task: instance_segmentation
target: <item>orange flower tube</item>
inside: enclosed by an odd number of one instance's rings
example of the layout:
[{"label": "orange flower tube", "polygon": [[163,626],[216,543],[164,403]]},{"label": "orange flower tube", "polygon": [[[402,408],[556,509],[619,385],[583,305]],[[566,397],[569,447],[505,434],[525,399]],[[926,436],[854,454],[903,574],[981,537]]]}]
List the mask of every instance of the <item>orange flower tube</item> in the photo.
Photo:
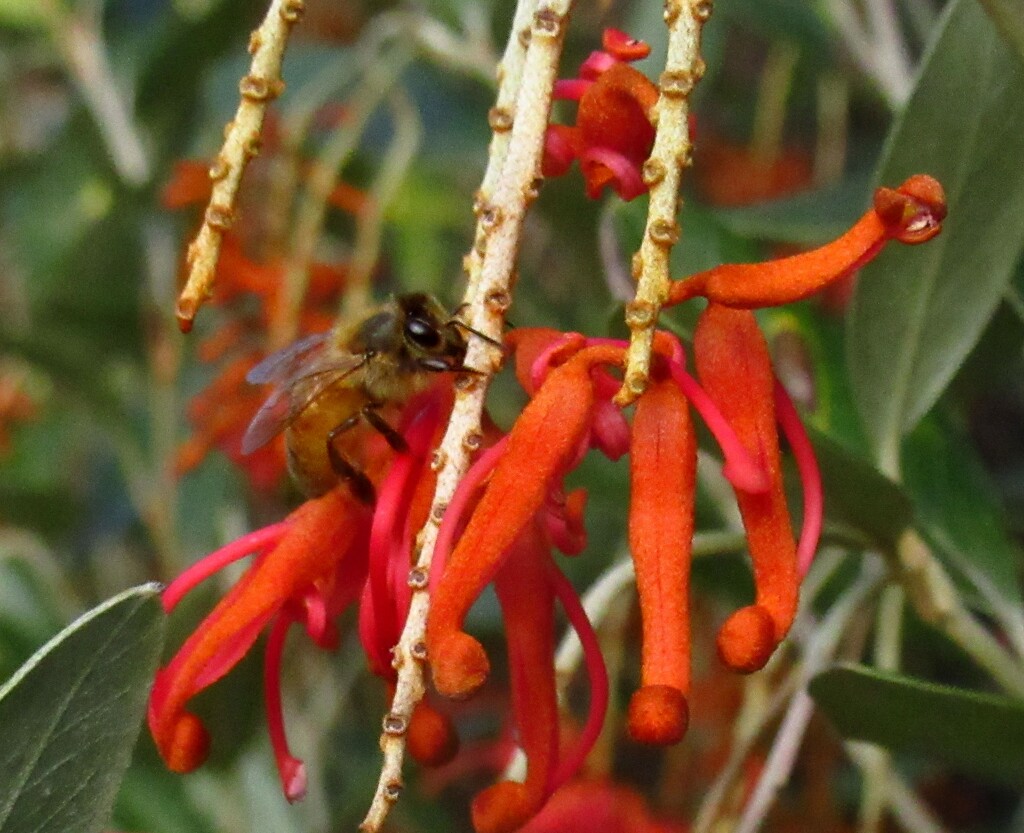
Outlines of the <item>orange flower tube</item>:
[{"label": "orange flower tube", "polygon": [[490,665],[481,644],[461,629],[470,607],[501,566],[503,557],[545,501],[554,480],[563,474],[590,428],[595,395],[589,370],[596,364],[621,362],[623,349],[616,347],[594,347],[585,349],[554,370],[520,416],[507,438],[507,446],[448,563],[434,593],[427,624],[426,637],[434,683],[439,693],[451,697],[468,697],[486,679]]},{"label": "orange flower tube", "polygon": [[338,572],[357,573],[365,569],[352,546],[360,538],[355,528],[362,520],[365,512],[342,487],[304,504],[290,516],[278,543],[257,562],[211,612],[180,649],[168,665],[157,671],[149,706],[148,721],[156,746],[170,769],[184,773],[198,767],[207,755],[208,735],[197,717],[184,709],[189,699],[228,672],[252,645],[263,628],[290,602],[301,598],[307,587],[339,581]]},{"label": "orange flower tube", "polygon": [[690,676],[689,577],[694,521],[694,498],[696,483],[696,443],[687,400],[680,388],[670,379],[654,381],[638,402],[632,425],[630,460],[631,494],[629,517],[629,542],[634,562],[643,628],[641,659],[641,685],[630,701],[627,727],[633,739],[650,744],[671,744],[682,739],[688,724],[687,696]]},{"label": "orange flower tube", "polygon": [[754,264],[726,264],[675,282],[670,287],[666,307],[700,296],[714,303],[745,309],[785,304],[805,298],[821,290],[827,285],[848,275],[874,258],[887,242],[894,239],[907,244],[923,243],[936,236],[946,215],[946,200],[941,184],[929,175],[914,175],[896,189],[882,187],[875,191],[873,205],[847,233],[822,247],[786,258]]},{"label": "orange flower tube", "polygon": [[694,337],[694,359],[703,387],[721,411],[748,452],[758,460],[771,482],[767,491],[758,494],[735,490],[747,536],[756,585],[756,602],[734,613],[724,624],[718,636],[718,653],[724,664],[736,671],[749,672],[760,669],[790,628],[797,608],[799,579],[796,548],[784,491],[774,403],[774,378],[767,346],[752,313],[712,303],[701,315]]}]

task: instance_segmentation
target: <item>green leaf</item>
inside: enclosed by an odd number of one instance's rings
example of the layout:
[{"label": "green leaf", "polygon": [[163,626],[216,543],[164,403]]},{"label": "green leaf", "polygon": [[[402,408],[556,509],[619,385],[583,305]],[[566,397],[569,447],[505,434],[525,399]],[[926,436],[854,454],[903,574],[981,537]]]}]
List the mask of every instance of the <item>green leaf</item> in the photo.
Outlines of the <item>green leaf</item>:
[{"label": "green leaf", "polygon": [[879,546],[892,546],[913,520],[913,507],[909,498],[900,486],[886,477],[865,459],[849,451],[840,444],[814,429],[808,429],[820,467],[826,503],[825,514],[829,522],[847,524],[860,532],[867,533]]},{"label": "green leaf", "polygon": [[1002,781],[1019,782],[1024,776],[1024,702],[1000,696],[974,692],[854,665],[841,665],[824,672],[810,681],[810,694],[844,737],[876,743],[893,751],[920,754],[940,759],[965,772]]},{"label": "green leaf", "polygon": [[1019,60],[1024,61],[1024,6],[1017,0],[978,0],[983,6],[1007,44],[1014,50]]},{"label": "green leaf", "polygon": [[983,575],[1007,602],[1019,606],[1022,602],[1019,580],[1021,553],[1008,535],[1005,516],[995,487],[966,437],[936,420],[927,420],[916,429],[904,446],[904,483],[912,495],[923,532],[957,568],[975,582]]},{"label": "green leaf", "polygon": [[936,42],[932,44],[917,86],[890,139],[879,176],[880,183],[896,186],[911,174],[925,172],[939,178],[946,190],[950,210],[941,236],[924,246],[892,245],[862,272],[849,321],[848,361],[856,402],[873,444],[888,471],[897,469],[898,442],[933,405],[981,334],[1005,290],[1024,242],[1024,97],[1024,69],[1010,53],[975,0],[955,0],[947,11]]},{"label": "green leaf", "polygon": [[161,649],[164,618],[158,599],[159,586],[148,584],[123,592],[81,617],[44,646],[0,689],[0,833],[92,833],[105,825],[137,735],[149,688]]}]

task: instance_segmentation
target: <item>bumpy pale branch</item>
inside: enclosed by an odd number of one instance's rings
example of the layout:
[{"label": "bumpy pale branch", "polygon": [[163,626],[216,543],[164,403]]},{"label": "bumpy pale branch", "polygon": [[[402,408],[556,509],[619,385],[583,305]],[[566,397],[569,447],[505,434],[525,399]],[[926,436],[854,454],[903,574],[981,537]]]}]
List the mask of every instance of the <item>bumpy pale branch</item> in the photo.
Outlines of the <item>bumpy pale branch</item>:
[{"label": "bumpy pale branch", "polygon": [[463,265],[467,276],[466,302],[470,303],[479,285],[486,241],[487,225],[479,208],[491,203],[502,171],[510,139],[530,36],[530,25],[539,0],[518,0],[504,54],[497,69],[498,88],[495,103],[487,115],[492,132],[487,164],[481,185],[476,195],[477,223],[472,250],[466,255]]},{"label": "bumpy pale branch", "polygon": [[[520,0],[500,73],[498,103],[490,115],[494,134],[489,165],[476,204],[478,222],[473,251],[465,260],[469,279],[464,316],[471,327],[499,341],[515,278],[515,263],[525,211],[536,195],[545,131],[571,0]],[[471,339],[466,364],[488,372],[461,379],[449,427],[433,460],[439,476],[429,518],[418,539],[419,553],[413,572],[418,576],[428,575],[441,518],[473,453],[482,443],[481,420],[485,395],[492,374],[501,364],[495,348],[479,339]],[[420,581],[411,581],[414,590],[406,624],[393,655],[398,678],[390,715],[407,725],[413,710],[424,694],[425,627],[430,598]],[[383,733],[381,740],[384,762],[376,793],[361,830],[378,832],[402,785],[404,737]]]},{"label": "bumpy pale branch", "polygon": [[285,86],[281,78],[281,67],[288,36],[304,9],[304,0],[271,0],[266,17],[250,38],[249,48],[252,58],[249,72],[240,82],[241,99],[233,121],[227,126],[223,146],[211,168],[212,192],[199,233],[189,247],[187,257],[189,272],[187,283],[178,300],[177,315],[180,328],[186,332],[191,329],[195,314],[211,294],[217,262],[224,233],[233,224],[236,199],[242,175],[248,163],[258,152],[263,122],[269,103],[281,94]]},{"label": "bumpy pale branch", "polygon": [[624,383],[616,398],[617,404],[624,405],[634,401],[646,389],[655,327],[669,286],[669,259],[672,247],[679,238],[680,228],[677,219],[682,171],[690,162],[691,148],[689,134],[689,96],[704,72],[704,63],[699,53],[702,27],[711,14],[714,0],[666,0],[665,19],[669,34],[665,69],[659,80],[660,96],[655,109],[656,135],[652,152],[643,169],[643,178],[649,189],[649,210],[643,240],[633,260],[633,276],[638,282],[634,299],[626,307],[626,323],[632,332]]}]

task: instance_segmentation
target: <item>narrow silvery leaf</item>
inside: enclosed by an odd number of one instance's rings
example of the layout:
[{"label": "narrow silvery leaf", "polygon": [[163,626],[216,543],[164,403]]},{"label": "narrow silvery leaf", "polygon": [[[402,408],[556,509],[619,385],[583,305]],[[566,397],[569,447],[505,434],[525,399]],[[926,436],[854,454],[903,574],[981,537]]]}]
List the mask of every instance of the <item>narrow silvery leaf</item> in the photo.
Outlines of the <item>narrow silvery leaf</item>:
[{"label": "narrow silvery leaf", "polygon": [[88,612],[48,642],[0,689],[0,833],[94,833],[106,823],[141,724],[149,688],[162,645],[164,618],[159,601],[159,585],[148,584],[124,592]]},{"label": "narrow silvery leaf", "polygon": [[925,245],[910,247],[893,244],[861,273],[849,320],[848,363],[856,402],[879,461],[890,475],[897,471],[899,442],[934,404],[978,339],[1002,297],[1024,244],[1024,71],[975,0],[954,0],[948,8],[909,103],[891,134],[877,180],[893,187],[913,173],[928,173],[941,181],[946,190],[950,210],[941,235]]}]

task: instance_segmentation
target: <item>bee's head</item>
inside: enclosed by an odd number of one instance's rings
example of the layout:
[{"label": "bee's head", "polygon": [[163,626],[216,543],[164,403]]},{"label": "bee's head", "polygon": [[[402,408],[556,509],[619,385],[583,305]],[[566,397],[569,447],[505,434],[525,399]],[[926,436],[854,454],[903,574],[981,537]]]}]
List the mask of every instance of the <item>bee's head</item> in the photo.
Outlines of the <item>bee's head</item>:
[{"label": "bee's head", "polygon": [[462,370],[467,346],[464,333],[451,319],[446,309],[433,297],[425,293],[409,293],[398,297],[396,301],[402,313],[402,338],[404,349],[411,361],[418,369],[437,372]]}]

